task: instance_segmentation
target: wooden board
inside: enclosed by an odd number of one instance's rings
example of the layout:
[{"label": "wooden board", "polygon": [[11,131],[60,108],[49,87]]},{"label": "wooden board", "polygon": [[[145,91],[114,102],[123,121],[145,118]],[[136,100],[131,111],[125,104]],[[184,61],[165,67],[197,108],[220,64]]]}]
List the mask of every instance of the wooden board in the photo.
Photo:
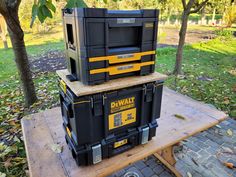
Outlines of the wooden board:
[{"label": "wooden board", "polygon": [[[75,162],[72,157],[64,139],[64,133],[62,127],[62,122],[60,108],[56,108],[40,113],[28,116],[22,119],[22,128],[26,147],[30,173],[32,177],[37,177],[41,176],[45,177],[50,176],[68,176],[72,177],[79,176],[87,177],[102,176],[106,176],[114,172],[123,168],[128,165],[144,158],[154,153],[177,143],[178,142],[217,124],[227,118],[227,115],[222,112],[218,111],[211,107],[176,93],[166,88],[164,90],[161,117],[158,121],[159,127],[157,128],[156,137],[145,145],[140,145],[128,151],[118,155],[112,158],[103,160],[101,163],[91,166],[85,167],[77,167]],[[59,154],[55,154],[50,148],[53,143],[58,143],[63,146],[63,152]],[[178,114],[183,116],[187,119],[184,120],[176,118],[173,114]]]},{"label": "wooden board", "polygon": [[71,82],[65,76],[70,74],[67,69],[64,70],[58,70],[57,73],[58,75],[75,94],[75,95],[79,96],[93,94],[102,92],[107,91],[115,90],[133,86],[136,85],[142,84],[155,81],[162,81],[166,79],[168,77],[167,76],[156,72],[152,74],[145,76],[134,76],[122,78],[117,79],[109,81],[99,85],[95,85],[91,86],[85,85],[81,82],[77,81]]}]

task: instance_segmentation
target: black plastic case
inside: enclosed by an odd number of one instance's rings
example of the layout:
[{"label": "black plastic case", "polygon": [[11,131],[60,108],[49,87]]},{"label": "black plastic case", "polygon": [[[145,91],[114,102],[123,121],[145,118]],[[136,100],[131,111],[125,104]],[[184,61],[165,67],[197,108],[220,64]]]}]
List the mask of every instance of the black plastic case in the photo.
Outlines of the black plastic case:
[{"label": "black plastic case", "polygon": [[[88,85],[100,84],[111,79],[133,75],[145,75],[154,72],[155,54],[157,39],[157,31],[159,10],[139,10],[123,11],[119,10],[115,11],[111,11],[106,9],[90,8],[74,8],[72,9],[62,9],[63,17],[64,35],[66,47],[66,53],[68,61],[68,68],[71,73],[68,77],[71,81],[75,80],[79,80]],[[98,70],[104,68],[107,70]]]},{"label": "black plastic case", "polygon": [[[97,94],[78,97],[67,87],[65,87],[65,82],[59,79],[60,91],[60,99],[63,122],[63,126],[66,132],[66,137],[68,144],[72,151],[74,157],[79,165],[86,165],[93,164],[104,158],[113,156],[133,147],[139,144],[144,144],[155,135],[157,124],[156,119],[160,117],[163,82],[153,82],[108,92],[105,92]],[[99,149],[100,154],[100,158],[95,158],[94,151],[95,147]],[[120,146],[115,147],[114,144],[118,142]],[[121,140],[128,141],[122,144]]]}]

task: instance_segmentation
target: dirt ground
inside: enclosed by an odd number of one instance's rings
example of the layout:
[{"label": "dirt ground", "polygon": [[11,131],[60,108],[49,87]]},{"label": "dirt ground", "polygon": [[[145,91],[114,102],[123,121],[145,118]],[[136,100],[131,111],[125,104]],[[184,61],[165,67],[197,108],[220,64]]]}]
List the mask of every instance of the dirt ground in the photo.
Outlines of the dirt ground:
[{"label": "dirt ground", "polygon": [[[179,35],[179,29],[172,27],[161,26],[160,28],[159,26],[159,36],[160,42],[158,43],[158,47],[177,47],[178,43]],[[211,39],[215,37],[214,31],[203,29],[205,30],[189,29],[187,32],[185,43],[188,44],[196,43],[200,42],[204,42]]]},{"label": "dirt ground", "polygon": [[[51,50],[43,54],[36,57],[30,57],[30,62],[31,68],[35,73],[42,72],[54,72],[57,70],[66,68],[66,64],[64,51],[56,50]],[[160,42],[159,42],[157,47],[177,47],[178,43],[178,30],[177,28],[169,27],[165,27],[161,26],[160,28],[159,26],[159,36]],[[195,30],[191,29],[187,31],[186,42],[186,44],[190,44],[200,42],[206,41],[211,39],[215,36],[213,31],[207,30]]]}]

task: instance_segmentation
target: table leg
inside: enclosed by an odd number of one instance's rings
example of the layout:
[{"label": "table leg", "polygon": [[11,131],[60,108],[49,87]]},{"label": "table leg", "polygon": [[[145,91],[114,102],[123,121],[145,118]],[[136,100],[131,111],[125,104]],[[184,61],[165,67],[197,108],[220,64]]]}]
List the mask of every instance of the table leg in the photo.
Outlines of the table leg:
[{"label": "table leg", "polygon": [[173,146],[169,146],[171,147],[168,147],[154,154],[154,156],[160,160],[166,167],[176,175],[176,177],[182,177],[182,175],[178,172],[174,166],[176,162],[176,159],[174,158],[173,151]]}]

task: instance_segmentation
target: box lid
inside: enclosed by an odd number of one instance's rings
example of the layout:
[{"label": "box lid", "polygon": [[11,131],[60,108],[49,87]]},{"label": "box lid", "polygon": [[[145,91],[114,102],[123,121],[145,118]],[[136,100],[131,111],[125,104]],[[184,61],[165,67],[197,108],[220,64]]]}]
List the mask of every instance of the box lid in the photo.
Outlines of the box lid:
[{"label": "box lid", "polygon": [[63,11],[63,15],[74,16],[89,18],[102,18],[100,17],[107,18],[156,18],[159,14],[159,10],[157,9],[149,9],[131,10],[110,10],[103,8],[68,8],[61,10]]}]

